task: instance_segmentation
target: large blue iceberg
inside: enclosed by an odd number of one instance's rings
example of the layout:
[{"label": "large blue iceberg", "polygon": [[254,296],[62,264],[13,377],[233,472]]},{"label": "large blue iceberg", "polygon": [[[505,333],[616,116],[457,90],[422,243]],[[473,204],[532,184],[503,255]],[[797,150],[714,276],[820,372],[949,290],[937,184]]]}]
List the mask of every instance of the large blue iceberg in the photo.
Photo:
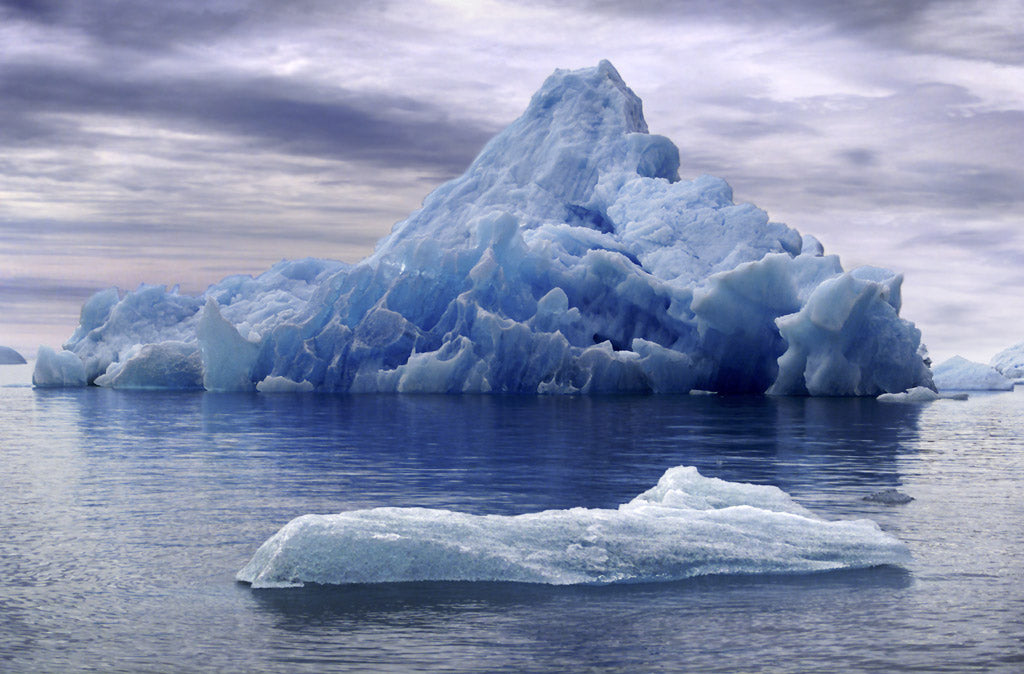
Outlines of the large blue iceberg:
[{"label": "large blue iceberg", "polygon": [[[916,327],[899,317],[902,276],[870,266],[848,272],[812,238],[774,221],[752,204],[734,204],[729,184],[711,176],[679,180],[679,150],[665,137],[649,134],[639,100],[607,61],[592,69],[555,72],[534,95],[524,115],[489,142],[464,175],[437,188],[410,217],[396,225],[371,256],[355,265],[312,259],[284,261],[258,277],[231,276],[195,298],[150,285],[122,295],[114,288],[96,294],[83,307],[80,325],[64,347],[84,363],[86,383],[123,388],[204,388],[208,390],[297,390],[372,392],[505,392],[560,393],[711,391],[811,395],[875,395],[933,385]],[[40,385],[76,381],[52,352],[41,357],[36,380]],[[57,383],[45,378],[51,371],[62,377]]]},{"label": "large blue iceberg", "polygon": [[654,487],[615,509],[572,508],[511,516],[466,514],[447,510],[416,508],[379,508],[328,515],[305,515],[292,520],[263,544],[235,578],[257,588],[294,587],[308,583],[337,584],[424,581],[505,581],[556,584],[601,584],[670,581],[705,575],[768,573],[802,573],[908,563],[908,548],[869,520],[827,521],[816,517],[776,487],[731,482],[701,476],[695,468],[682,466],[669,469]]}]

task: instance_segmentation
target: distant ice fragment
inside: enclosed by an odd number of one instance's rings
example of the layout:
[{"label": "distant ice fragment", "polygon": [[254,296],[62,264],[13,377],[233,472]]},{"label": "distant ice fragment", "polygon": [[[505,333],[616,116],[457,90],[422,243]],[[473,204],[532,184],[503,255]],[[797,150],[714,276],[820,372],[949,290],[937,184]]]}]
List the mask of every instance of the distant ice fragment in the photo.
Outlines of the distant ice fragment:
[{"label": "distant ice fragment", "polygon": [[13,348],[5,346],[0,346],[0,365],[9,364],[24,364],[27,362],[24,357]]},{"label": "distant ice fragment", "polygon": [[914,498],[896,489],[888,488],[864,497],[865,501],[890,505],[899,505],[908,503],[914,500]]},{"label": "distant ice fragment", "polygon": [[970,361],[959,356],[955,356],[933,368],[934,381],[939,390],[986,390],[1005,391],[1012,390],[1014,386],[1013,380],[1007,378],[994,368],[984,364]]},{"label": "distant ice fragment", "polygon": [[192,298],[160,286],[143,286],[122,296],[114,289],[97,294],[83,306],[80,326],[65,346],[84,362],[87,382],[114,386],[117,365],[139,355],[138,346],[174,342],[199,345],[203,386],[210,390],[251,390],[271,377],[309,383],[317,391],[386,392],[504,392],[562,394],[711,391],[789,395],[873,395],[932,384],[916,327],[899,317],[901,276],[871,266],[848,272],[813,238],[772,220],[762,208],[734,201],[731,187],[723,179],[705,175],[681,180],[679,150],[665,137],[649,134],[639,99],[609,62],[593,68],[555,72],[532,98],[523,115],[489,142],[463,174],[437,188],[357,266],[312,259],[281,262],[256,278],[234,275]]},{"label": "distant ice fragment", "polygon": [[737,483],[701,476],[693,466],[668,469],[656,486],[615,509],[572,508],[513,516],[473,515],[446,510],[419,508],[380,508],[329,515],[307,515],[295,518],[265,542],[236,578],[257,588],[292,587],[308,583],[335,584],[423,581],[504,581],[555,584],[598,584],[667,581],[712,574],[799,573],[906,563],[910,558],[906,547],[869,520],[825,521],[813,515],[776,487]]},{"label": "distant ice fragment", "polygon": [[40,346],[37,352],[37,357],[32,378],[33,385],[37,387],[81,387],[86,385],[86,377],[85,368],[80,358],[70,351],[63,351],[58,352],[48,346]]}]

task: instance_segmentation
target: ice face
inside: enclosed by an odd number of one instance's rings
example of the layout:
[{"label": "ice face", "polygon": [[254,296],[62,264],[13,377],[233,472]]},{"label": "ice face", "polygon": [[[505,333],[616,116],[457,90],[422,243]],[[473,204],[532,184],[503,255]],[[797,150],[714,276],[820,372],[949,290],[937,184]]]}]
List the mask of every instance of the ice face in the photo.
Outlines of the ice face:
[{"label": "ice face", "polygon": [[957,355],[934,368],[934,383],[941,390],[1012,390],[1014,386],[1013,380],[1006,378],[995,369],[987,365],[970,361]]},{"label": "ice face", "polygon": [[1021,342],[996,354],[991,361],[990,365],[1006,377],[1013,380],[1024,380],[1024,342]]},{"label": "ice face", "polygon": [[[317,391],[488,392],[562,393],[711,391],[812,395],[872,395],[932,384],[930,373],[918,352],[920,336],[912,324],[899,318],[901,276],[867,267],[849,272],[815,240],[771,219],[751,204],[735,204],[729,184],[711,176],[679,180],[679,150],[664,137],[648,134],[640,101],[608,62],[592,69],[554,72],[537,93],[522,116],[487,144],[465,174],[439,187],[377,246],[375,253],[355,266],[312,259],[281,263],[256,279],[232,276],[195,298],[149,285],[120,297],[115,289],[95,295],[83,308],[80,327],[64,347],[83,360],[87,382],[115,386],[122,363],[140,356],[140,345],[177,342],[195,345],[201,354],[203,387],[213,390],[252,390],[260,382],[305,382]],[[151,365],[133,372],[153,372],[152,386],[176,386]],[[182,355],[168,350],[149,350],[146,357]]]},{"label": "ice face", "polygon": [[105,373],[95,380],[96,385],[124,389],[203,389],[203,366],[199,350],[196,345],[178,341],[141,345],[125,354],[124,359],[111,364]]},{"label": "ice face", "polygon": [[666,472],[656,486],[616,509],[569,508],[514,516],[472,515],[446,510],[415,508],[381,508],[330,515],[307,515],[296,518],[265,542],[236,578],[258,588],[301,586],[306,583],[333,584],[421,581],[505,581],[556,584],[599,584],[668,581],[709,574],[800,573],[905,563],[910,559],[906,547],[870,521],[827,521],[817,518],[776,487],[736,483],[701,476],[694,467],[675,467]]},{"label": "ice face", "polygon": [[37,387],[75,387],[86,386],[86,371],[81,359],[71,352],[67,351],[58,352],[46,346],[42,346],[38,349],[36,363],[32,377],[33,385]]}]

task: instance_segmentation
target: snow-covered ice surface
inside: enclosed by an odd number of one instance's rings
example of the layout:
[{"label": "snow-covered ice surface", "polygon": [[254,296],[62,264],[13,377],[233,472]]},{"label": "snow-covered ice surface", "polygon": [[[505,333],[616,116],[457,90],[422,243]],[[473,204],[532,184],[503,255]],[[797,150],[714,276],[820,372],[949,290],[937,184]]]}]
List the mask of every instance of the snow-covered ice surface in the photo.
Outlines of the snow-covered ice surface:
[{"label": "snow-covered ice surface", "polygon": [[933,368],[934,382],[938,390],[1013,390],[1014,381],[1004,376],[994,368],[988,365],[971,361],[959,356],[955,356]]},{"label": "snow-covered ice surface", "polygon": [[996,354],[990,362],[990,365],[1006,377],[1013,380],[1024,380],[1024,341],[1023,341]]},{"label": "snow-covered ice surface", "polygon": [[[649,134],[639,100],[607,61],[592,69],[555,72],[536,93],[522,116],[489,142],[465,173],[440,187],[378,244],[375,253],[355,266],[314,259],[282,262],[258,277],[229,277],[195,298],[154,285],[120,295],[115,288],[98,293],[83,306],[80,326],[64,347],[84,364],[84,382],[45,368],[36,372],[39,385],[96,384],[114,386],[253,390],[259,382],[305,382],[317,391],[595,393],[712,391],[812,395],[875,395],[931,385],[931,375],[921,355],[919,330],[899,316],[902,275],[869,266],[845,272],[836,256],[825,255],[819,242],[769,218],[754,205],[734,203],[730,185],[709,175],[680,181],[680,151],[665,137]],[[163,356],[183,366],[180,374],[155,362]]]},{"label": "snow-covered ice surface", "polygon": [[295,518],[262,545],[236,578],[257,588],[294,587],[307,583],[337,584],[421,581],[507,581],[563,585],[667,581],[712,574],[793,573],[902,564],[910,560],[906,547],[869,520],[825,521],[815,516],[776,487],[731,482],[701,476],[694,467],[679,466],[666,471],[656,486],[615,510],[578,508],[517,515],[474,515],[446,510],[418,508],[380,508],[329,515],[307,515]]}]

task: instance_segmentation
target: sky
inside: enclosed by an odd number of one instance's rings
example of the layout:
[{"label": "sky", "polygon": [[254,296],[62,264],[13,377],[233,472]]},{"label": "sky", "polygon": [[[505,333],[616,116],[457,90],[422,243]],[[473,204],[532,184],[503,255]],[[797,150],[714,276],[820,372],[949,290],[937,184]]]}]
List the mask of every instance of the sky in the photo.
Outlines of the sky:
[{"label": "sky", "polygon": [[257,274],[282,258],[321,257],[357,262],[435,187],[463,171],[486,141],[523,112],[531,95],[555,68],[591,67],[607,57],[641,99],[649,128],[679,145],[683,179],[706,173],[727,179],[738,202],[751,202],[802,233],[814,235],[850,269],[867,263],[904,273],[902,316],[916,323],[936,363],[957,354],[983,362],[1024,335],[1024,0],[795,0],[633,0],[401,0],[395,1],[131,0],[0,0],[0,342],[31,355],[40,344],[58,346],[73,333],[82,303],[96,290],[155,282],[196,294],[231,273]]}]

